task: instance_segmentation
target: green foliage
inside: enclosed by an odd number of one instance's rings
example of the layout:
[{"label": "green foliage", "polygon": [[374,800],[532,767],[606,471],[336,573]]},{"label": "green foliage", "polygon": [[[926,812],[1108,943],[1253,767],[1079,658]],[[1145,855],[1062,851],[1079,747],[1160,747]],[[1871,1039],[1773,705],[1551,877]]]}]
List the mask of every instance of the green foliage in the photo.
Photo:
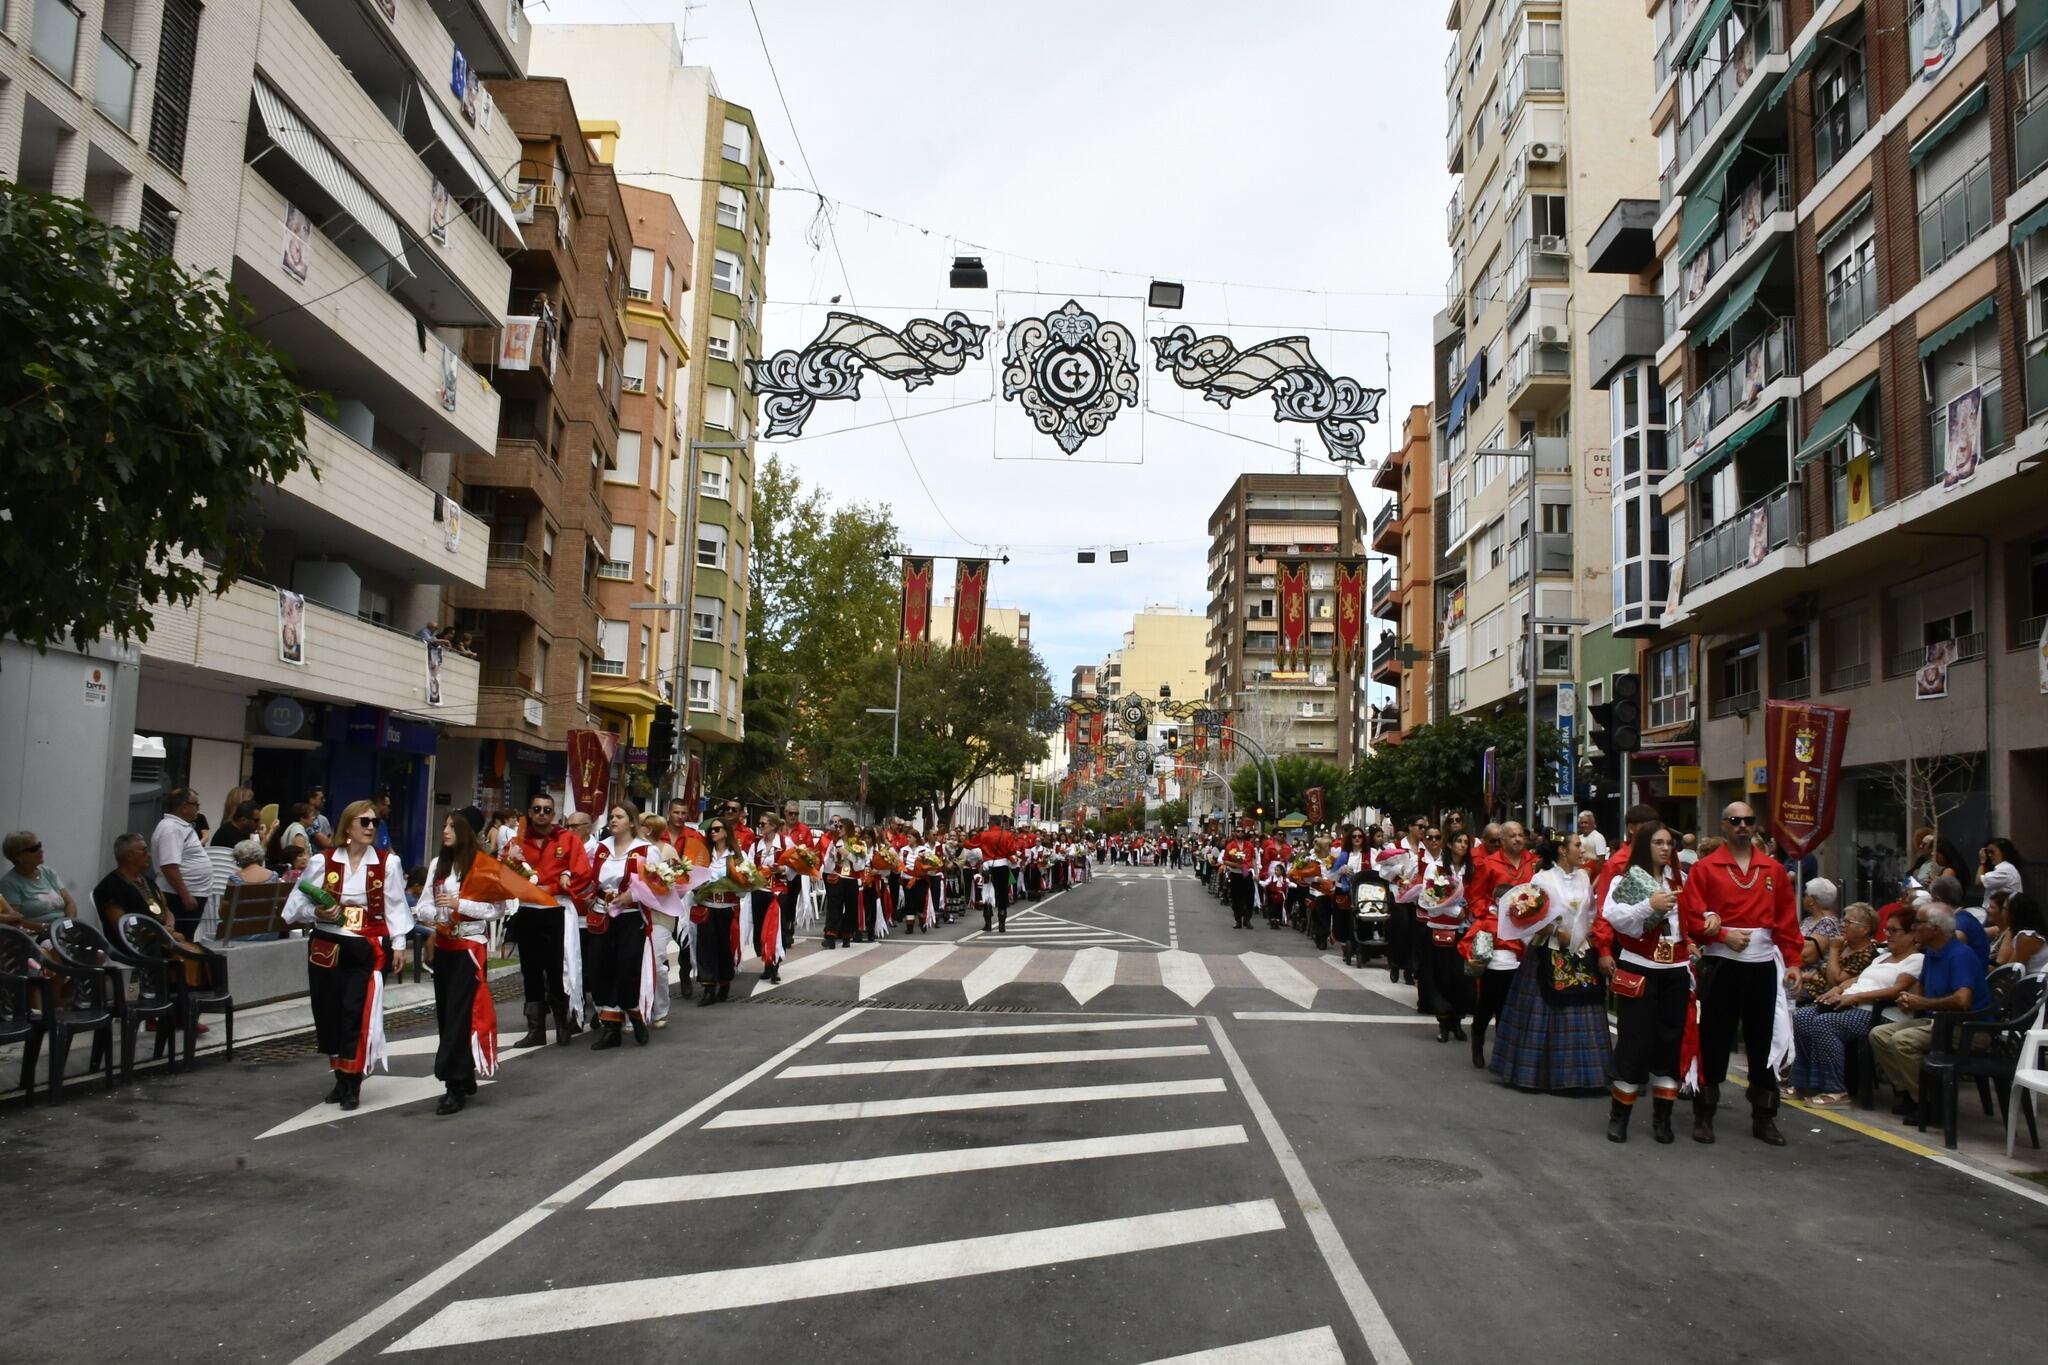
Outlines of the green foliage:
[{"label": "green foliage", "polygon": [[[1455,717],[1411,729],[1399,744],[1383,744],[1353,767],[1345,782],[1344,807],[1371,806],[1402,820],[1411,814],[1462,810],[1478,814],[1484,811],[1483,763],[1486,749],[1497,749],[1499,811],[1522,806],[1526,720],[1518,714],[1489,717]],[[1545,769],[1554,768],[1561,754],[1562,738],[1554,725],[1538,725],[1538,762]]]},{"label": "green foliage", "polygon": [[[1325,789],[1325,819],[1331,819],[1347,806],[1342,800],[1345,777],[1343,770],[1326,761],[1299,755],[1282,755],[1275,759],[1264,781],[1267,821],[1275,821],[1291,812],[1307,813],[1305,792],[1319,786]],[[1243,762],[1231,777],[1231,788],[1236,808],[1248,815],[1259,797],[1260,780],[1251,762]],[[1275,775],[1281,787],[1277,803],[1272,788]]]},{"label": "green foliage", "polygon": [[305,461],[303,396],[279,357],[240,324],[241,305],[214,279],[193,276],[134,233],[100,223],[84,205],[0,183],[0,446],[8,473],[0,485],[0,568],[8,587],[0,606],[0,632],[39,647],[68,640],[81,646],[107,633],[123,643],[147,638],[154,607],[189,604],[201,591],[223,591],[257,563],[260,535],[253,516],[260,484],[280,481]]},{"label": "green foliage", "polygon": [[1156,811],[1158,823],[1169,831],[1182,829],[1186,826],[1188,818],[1188,802],[1184,799],[1177,798],[1160,803]]}]

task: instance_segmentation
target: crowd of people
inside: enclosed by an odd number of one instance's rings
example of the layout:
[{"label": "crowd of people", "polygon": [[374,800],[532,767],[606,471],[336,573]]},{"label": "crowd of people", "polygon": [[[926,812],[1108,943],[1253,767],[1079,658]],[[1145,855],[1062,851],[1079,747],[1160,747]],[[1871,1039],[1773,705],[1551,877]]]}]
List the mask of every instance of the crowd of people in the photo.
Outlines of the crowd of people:
[{"label": "crowd of people", "polygon": [[1439,1042],[1469,1041],[1471,1063],[1519,1090],[1607,1096],[1609,1140],[1627,1142],[1636,1105],[1648,1093],[1655,1141],[1675,1142],[1674,1110],[1689,1095],[1694,1141],[1710,1144],[1738,1040],[1742,1048],[1752,1137],[1774,1147],[1786,1141],[1776,1123],[1782,1085],[1818,1107],[1847,1104],[1850,1050],[1867,1036],[1874,1064],[1898,1094],[1895,1113],[1919,1112],[1921,1060],[1932,1047],[1937,1016],[1988,1017],[2009,990],[2035,999],[2048,972],[2048,918],[2022,886],[2017,848],[2004,837],[1987,841],[1966,884],[1960,858],[1925,829],[1914,834],[1915,862],[1887,905],[1848,904],[1811,855],[1787,856],[1768,841],[1752,806],[1735,801],[1722,812],[1719,833],[1705,837],[1665,826],[1654,806],[1632,807],[1612,848],[1587,812],[1569,830],[1528,830],[1512,820],[1470,829],[1462,815],[1317,832],[1292,841],[1248,828],[1211,834],[1192,850],[1197,871],[1231,907],[1234,928],[1295,928],[1359,968],[1377,957],[1393,979],[1416,986],[1419,1011],[1436,1016]]}]

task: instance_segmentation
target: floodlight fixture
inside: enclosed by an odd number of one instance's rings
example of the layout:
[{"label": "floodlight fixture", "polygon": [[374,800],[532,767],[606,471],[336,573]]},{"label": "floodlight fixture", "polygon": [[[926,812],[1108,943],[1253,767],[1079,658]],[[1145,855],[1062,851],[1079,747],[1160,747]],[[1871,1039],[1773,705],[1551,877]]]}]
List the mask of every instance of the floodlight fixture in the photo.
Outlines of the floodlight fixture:
[{"label": "floodlight fixture", "polygon": [[1147,300],[1149,307],[1162,310],[1178,310],[1183,307],[1185,290],[1182,283],[1154,280],[1149,286]]},{"label": "floodlight fixture", "polygon": [[949,276],[950,287],[954,289],[987,289],[989,284],[988,275],[981,257],[955,256]]}]

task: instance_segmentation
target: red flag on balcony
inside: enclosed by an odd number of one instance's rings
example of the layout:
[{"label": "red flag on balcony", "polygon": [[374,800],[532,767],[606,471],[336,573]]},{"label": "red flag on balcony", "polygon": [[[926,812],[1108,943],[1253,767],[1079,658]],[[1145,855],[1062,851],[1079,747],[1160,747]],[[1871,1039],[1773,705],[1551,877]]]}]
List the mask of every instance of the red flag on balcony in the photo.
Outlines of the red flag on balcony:
[{"label": "red flag on balcony", "polygon": [[899,660],[920,660],[928,656],[931,601],[934,573],[934,560],[929,557],[907,557],[903,558],[902,591],[899,642]]},{"label": "red flag on balcony", "polygon": [[1278,661],[1283,668],[1306,667],[1308,626],[1307,609],[1307,593],[1308,577],[1305,561],[1281,561],[1278,567],[1279,644]]},{"label": "red flag on balcony", "polygon": [[987,559],[957,560],[952,645],[955,659],[971,664],[978,662],[985,633],[989,563]]},{"label": "red flag on balcony", "polygon": [[1336,608],[1337,660],[1341,663],[1347,662],[1357,669],[1363,663],[1365,572],[1364,560],[1356,560],[1337,565],[1336,584]]}]

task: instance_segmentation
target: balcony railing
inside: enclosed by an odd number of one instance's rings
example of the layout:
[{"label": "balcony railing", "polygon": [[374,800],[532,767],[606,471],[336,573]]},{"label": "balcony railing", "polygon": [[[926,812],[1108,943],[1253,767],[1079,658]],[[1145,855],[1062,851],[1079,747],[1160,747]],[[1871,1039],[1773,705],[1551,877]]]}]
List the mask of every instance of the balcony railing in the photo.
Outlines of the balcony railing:
[{"label": "balcony railing", "polygon": [[1452,43],[1445,60],[1444,73],[1445,86],[1447,91],[1455,84],[1462,69],[1462,45],[1458,35],[1454,34]]},{"label": "balcony railing", "polygon": [[[1980,407],[1980,426],[1977,445],[1977,458],[1981,460],[2002,449],[2007,445],[2001,380],[1994,380],[1982,389]],[[1946,468],[1946,447],[1948,434],[1947,409],[1945,404],[1934,404],[1927,417],[1928,427],[1926,444],[1928,482],[1930,486],[1942,483]]]},{"label": "balcony railing", "polygon": [[1741,193],[1729,196],[1718,232],[1705,251],[1709,263],[1705,273],[1693,279],[1689,271],[1686,299],[1688,305],[1705,293],[1707,285],[1760,234],[1763,226],[1775,213],[1793,207],[1789,156],[1777,155],[1761,166],[1755,179]]},{"label": "balcony railing", "polygon": [[[1890,679],[1910,676],[1926,665],[1929,645],[1912,649],[1896,651],[1885,659],[1885,678]],[[1956,653],[1953,661],[1958,663],[1981,659],[1986,651],[1986,636],[1981,633],[1970,633],[1955,639]]]},{"label": "balcony railing", "polygon": [[100,56],[95,75],[95,107],[123,130],[131,130],[135,88],[139,64],[110,37],[102,33],[100,40]]},{"label": "balcony railing", "polygon": [[1381,507],[1374,517],[1371,532],[1373,540],[1377,540],[1385,528],[1392,524],[1397,514],[1396,503],[1389,501]]},{"label": "balcony railing", "polygon": [[621,677],[626,674],[627,665],[624,661],[600,658],[591,660],[590,669],[591,675]]},{"label": "balcony railing", "polygon": [[1535,379],[1546,377],[1568,377],[1571,369],[1569,347],[1563,343],[1544,343],[1526,335],[1513,349],[1506,364],[1506,387],[1511,396]]},{"label": "balcony railing", "polygon": [[1677,168],[1675,164],[1667,164],[1661,169],[1659,177],[1659,207],[1660,217],[1664,210],[1668,209],[1675,194],[1675,185]]},{"label": "balcony railing", "polygon": [[[1687,594],[1735,569],[1747,567],[1771,551],[1791,543],[1800,529],[1798,485],[1785,485],[1707,531],[1689,546],[1685,559],[1684,587]],[[1762,519],[1762,535],[1756,533],[1759,515]]]},{"label": "balcony railing", "polygon": [[1815,115],[1813,135],[1817,176],[1823,175],[1864,136],[1868,127],[1868,102],[1865,88],[1860,80],[1833,105]]},{"label": "balcony railing", "polygon": [[1976,163],[1955,182],[1920,211],[1919,222],[1922,274],[1928,275],[1989,228],[1992,220],[1992,186],[1991,161],[1988,155]]},{"label": "balcony railing", "polygon": [[1653,56],[1653,90],[1661,91],[1671,74],[1670,60],[1672,41],[1671,35],[1667,33],[1660,42]]},{"label": "balcony railing", "polygon": [[1565,437],[1540,437],[1532,434],[1524,437],[1509,448],[1523,453],[1522,457],[1509,461],[1510,489],[1521,488],[1532,466],[1539,474],[1568,474],[1571,468],[1569,439]]},{"label": "balcony railing", "polygon": [[1724,718],[1735,715],[1752,713],[1760,707],[1761,697],[1759,692],[1753,689],[1744,692],[1724,694],[1716,698],[1710,707],[1710,717],[1716,719]]},{"label": "balcony railing", "polygon": [[1461,182],[1453,191],[1447,203],[1446,212],[1446,221],[1447,241],[1455,242],[1459,234],[1464,212],[1463,186]]},{"label": "balcony railing", "polygon": [[630,561],[611,560],[607,559],[600,562],[596,575],[601,579],[620,581],[630,581],[632,577],[632,566]]},{"label": "balcony railing", "polygon": [[1687,400],[1683,435],[1688,452],[1703,447],[1713,427],[1738,411],[1751,405],[1769,383],[1794,372],[1795,352],[1792,319],[1784,317],[1742,349]]},{"label": "balcony railing", "polygon": [[1782,0],[1773,0],[1752,15],[1750,26],[1682,120],[1678,136],[1677,163],[1685,166],[1700,148],[1704,138],[1754,76],[1757,65],[1766,57],[1785,52],[1787,38]]},{"label": "balcony railing", "polygon": [[[1573,571],[1572,537],[1567,533],[1543,532],[1534,536],[1536,569],[1539,574],[1557,574],[1570,575]],[[1512,583],[1519,583],[1529,577],[1530,537],[1524,536],[1510,544],[1508,557]]]},{"label": "balcony railing", "polygon": [[1462,102],[1453,105],[1449,126],[1447,130],[1447,169],[1454,173],[1461,170],[1463,166],[1463,148],[1464,128]]},{"label": "balcony railing", "polygon": [[1384,601],[1392,596],[1395,590],[1395,577],[1391,571],[1385,571],[1375,580],[1370,599],[1374,604]]},{"label": "balcony railing", "polygon": [[546,581],[551,581],[551,576],[547,573],[539,553],[523,542],[501,541],[492,541],[489,546],[487,560],[492,565],[503,565],[520,567]]},{"label": "balcony railing", "polygon": [[70,0],[36,0],[30,51],[36,60],[70,86],[75,77],[79,34],[84,15],[82,10]]},{"label": "balcony railing", "polygon": [[1827,292],[1826,305],[1829,346],[1840,345],[1868,322],[1877,312],[1878,278],[1874,261],[1866,264],[1854,275],[1842,280]]},{"label": "balcony railing", "polygon": [[2048,613],[2031,617],[2021,621],[2015,634],[2009,642],[2009,650],[2016,652],[2030,650],[2038,646],[2044,631],[2048,629]]},{"label": "balcony railing", "polygon": [[2018,179],[2023,184],[2048,164],[2048,86],[2034,92],[2020,107],[2015,120],[2015,147]]},{"label": "balcony railing", "polygon": [[1833,692],[1848,690],[1866,685],[1871,681],[1872,668],[1868,661],[1843,664],[1829,669],[1826,676],[1827,690]]},{"label": "balcony railing", "polygon": [[1504,132],[1511,126],[1514,117],[1529,93],[1557,93],[1563,90],[1562,54],[1554,53],[1517,55],[1508,77],[1499,120],[1500,129]]},{"label": "balcony railing", "polygon": [[1510,303],[1510,317],[1514,316],[1532,284],[1562,281],[1569,278],[1570,256],[1567,241],[1560,237],[1538,237],[1525,240],[1515,253],[1508,267],[1506,293]]},{"label": "balcony railing", "polygon": [[2025,374],[2027,410],[2030,422],[2044,411],[2048,411],[2048,332],[2029,339],[2025,347]]},{"label": "balcony railing", "polygon": [[1371,656],[1371,668],[1376,672],[1393,659],[1398,648],[1398,639],[1392,631],[1383,634],[1376,640]]}]

